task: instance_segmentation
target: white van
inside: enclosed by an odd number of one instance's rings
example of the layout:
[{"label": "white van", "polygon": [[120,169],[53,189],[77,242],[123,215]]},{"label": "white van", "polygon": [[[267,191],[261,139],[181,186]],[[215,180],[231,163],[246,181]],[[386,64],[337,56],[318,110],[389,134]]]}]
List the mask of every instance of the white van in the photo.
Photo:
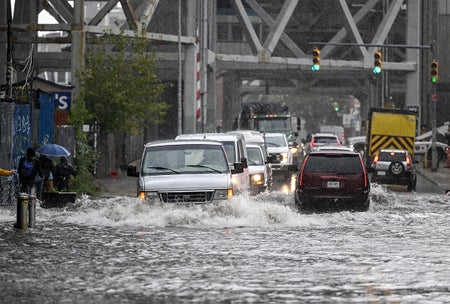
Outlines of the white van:
[{"label": "white van", "polygon": [[[217,141],[223,144],[228,158],[229,165],[233,167],[232,173],[234,189],[236,194],[247,192],[249,189],[249,171],[247,161],[247,154],[245,140],[242,134],[216,133],[197,133],[195,134],[182,134],[177,136],[175,140],[207,139]],[[244,169],[243,172],[235,172],[235,164],[242,164]]]},{"label": "white van", "polygon": [[[222,201],[233,197],[232,175],[223,145],[219,142],[206,140],[166,140],[152,142],[145,145],[139,168],[135,166],[128,167],[127,176],[138,177],[137,188],[137,196],[145,200],[154,203],[195,204],[204,204]],[[238,173],[243,171],[242,167],[235,163],[235,169]],[[213,158],[213,163],[207,160]]]},{"label": "white van", "polygon": [[343,127],[342,126],[330,125],[325,125],[320,127],[320,133],[331,133],[337,136],[342,145],[345,145],[345,131]]}]

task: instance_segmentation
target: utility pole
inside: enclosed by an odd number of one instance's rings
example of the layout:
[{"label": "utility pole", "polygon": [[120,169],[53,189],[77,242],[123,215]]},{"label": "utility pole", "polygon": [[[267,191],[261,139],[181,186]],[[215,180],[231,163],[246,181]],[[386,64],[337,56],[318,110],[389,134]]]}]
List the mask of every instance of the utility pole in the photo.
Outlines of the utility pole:
[{"label": "utility pole", "polygon": [[11,32],[12,17],[11,4],[10,0],[7,0],[7,56],[6,71],[7,93],[7,101],[11,101],[12,99],[12,61],[11,44],[11,40],[12,30]]}]

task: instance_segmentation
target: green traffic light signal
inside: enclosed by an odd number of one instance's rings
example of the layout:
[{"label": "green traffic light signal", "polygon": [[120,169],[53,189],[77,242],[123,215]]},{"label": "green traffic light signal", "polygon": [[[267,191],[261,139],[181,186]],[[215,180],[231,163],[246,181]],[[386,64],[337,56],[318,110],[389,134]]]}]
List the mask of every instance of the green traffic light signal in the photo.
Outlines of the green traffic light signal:
[{"label": "green traffic light signal", "polygon": [[318,48],[314,48],[313,51],[313,60],[312,71],[319,71],[320,69],[320,50]]},{"label": "green traffic light signal", "polygon": [[381,73],[382,69],[382,52],[383,51],[379,50],[374,53],[374,64],[373,73],[377,74]]},{"label": "green traffic light signal", "polygon": [[333,108],[335,112],[338,112],[339,110],[339,103],[337,102],[333,102]]},{"label": "green traffic light signal", "polygon": [[431,77],[431,81],[433,84],[437,83],[438,79],[438,65],[437,61],[432,61],[431,65],[430,66],[431,70],[430,71]]}]

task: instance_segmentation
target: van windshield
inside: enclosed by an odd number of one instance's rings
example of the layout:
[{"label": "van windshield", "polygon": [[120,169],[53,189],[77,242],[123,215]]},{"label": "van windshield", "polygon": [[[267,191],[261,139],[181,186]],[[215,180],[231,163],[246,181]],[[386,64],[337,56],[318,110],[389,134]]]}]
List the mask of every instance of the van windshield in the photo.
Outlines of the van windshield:
[{"label": "van windshield", "polygon": [[268,146],[275,147],[285,147],[287,146],[287,142],[283,139],[285,138],[281,136],[266,136],[266,141]]},{"label": "van windshield", "polygon": [[338,154],[334,155],[328,154],[330,155],[310,155],[307,160],[304,170],[305,173],[325,173],[348,174],[356,174],[363,173],[362,165],[359,159],[358,155],[346,155]]},{"label": "van windshield", "polygon": [[248,161],[248,165],[264,165],[264,161],[262,156],[260,148],[254,147],[247,147]]},{"label": "van windshield", "polygon": [[201,173],[219,173],[228,172],[229,168],[224,151],[221,146],[215,145],[204,145],[184,144],[182,145],[152,146],[146,149],[141,169],[143,175],[160,175],[181,174],[190,173],[194,174]]}]

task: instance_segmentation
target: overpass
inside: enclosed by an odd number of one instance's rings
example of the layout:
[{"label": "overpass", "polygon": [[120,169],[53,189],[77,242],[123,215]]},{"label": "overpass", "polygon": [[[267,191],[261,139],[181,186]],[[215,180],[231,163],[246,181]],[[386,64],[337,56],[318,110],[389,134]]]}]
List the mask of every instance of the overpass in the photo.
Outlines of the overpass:
[{"label": "overpass", "polygon": [[[22,67],[27,58],[33,58],[33,75],[41,75],[46,72],[69,72],[77,95],[78,84],[74,71],[83,65],[84,55],[93,38],[110,30],[115,33],[124,30],[125,34],[133,36],[136,30],[145,32],[145,37],[153,42],[158,56],[163,59],[158,65],[160,79],[176,82],[182,79],[183,94],[182,128],[184,133],[214,130],[221,120],[225,130],[229,130],[245,94],[352,94],[362,101],[363,112],[371,106],[382,106],[386,96],[394,96],[403,106],[418,106],[424,119],[429,120],[428,105],[423,103],[429,97],[428,66],[433,56],[428,48],[422,49],[415,46],[430,46],[434,38],[436,1],[404,0],[205,0],[114,0],[102,1],[80,0],[15,0],[13,14],[9,16],[9,0],[0,0],[0,59],[3,67],[0,71],[0,83],[6,84],[30,77],[30,72]],[[383,51],[383,73],[376,75],[372,73],[374,52],[379,49]],[[321,49],[321,70],[315,72],[311,71],[312,47]],[[45,10],[57,21],[53,24],[40,23],[38,15]],[[14,73],[9,73],[8,66],[13,68]],[[44,31],[53,35],[43,36]],[[197,72],[201,75],[197,82]]]}]

